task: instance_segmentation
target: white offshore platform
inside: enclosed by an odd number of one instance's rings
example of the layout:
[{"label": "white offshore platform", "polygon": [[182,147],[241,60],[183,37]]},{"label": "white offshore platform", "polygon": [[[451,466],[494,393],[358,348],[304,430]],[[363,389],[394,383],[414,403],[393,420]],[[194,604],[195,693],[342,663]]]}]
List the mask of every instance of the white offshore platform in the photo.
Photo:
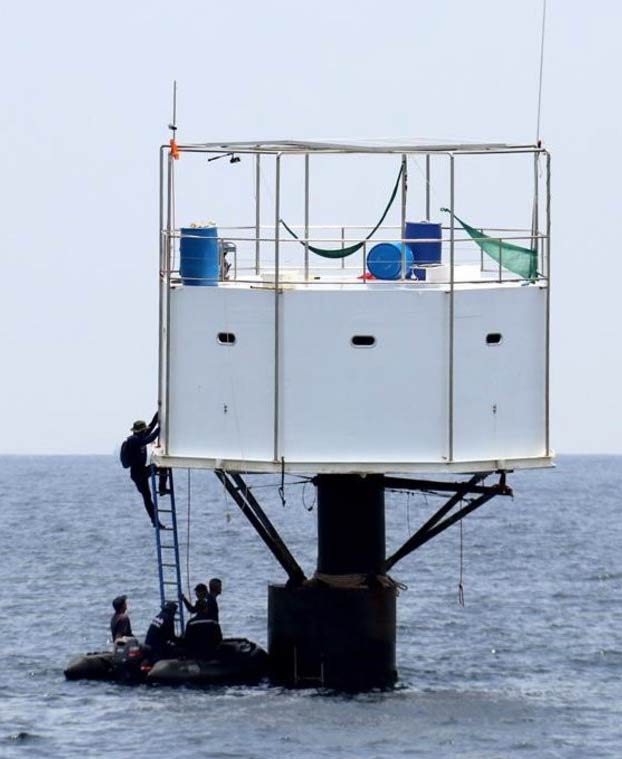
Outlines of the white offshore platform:
[{"label": "white offshore platform", "polygon": [[[551,466],[553,457],[549,437],[550,155],[541,145],[479,144],[434,144],[414,140],[402,142],[334,143],[287,141],[225,142],[162,145],[160,156],[160,445],[153,459],[161,466],[259,472],[338,474],[451,472],[475,473]],[[316,223],[310,189],[314,160],[338,162],[343,155],[363,161],[384,159],[392,196],[379,225],[376,217],[361,225]],[[478,228],[463,222],[456,178],[475,159],[489,161],[523,160],[533,175],[532,228],[500,229],[492,219],[470,219]],[[192,218],[177,226],[174,172],[177,158],[202,161],[201,171],[240,160],[253,162],[252,187],[242,174],[231,200],[245,193],[255,202],[254,219],[242,218],[237,225],[191,226]],[[300,174],[301,219],[283,218],[284,169],[295,162]],[[444,214],[430,208],[431,173],[444,175]],[[417,196],[409,188],[409,171],[415,161],[425,167]],[[264,202],[264,182],[270,182],[271,206]],[[397,251],[395,260],[386,259],[389,250]]]}]

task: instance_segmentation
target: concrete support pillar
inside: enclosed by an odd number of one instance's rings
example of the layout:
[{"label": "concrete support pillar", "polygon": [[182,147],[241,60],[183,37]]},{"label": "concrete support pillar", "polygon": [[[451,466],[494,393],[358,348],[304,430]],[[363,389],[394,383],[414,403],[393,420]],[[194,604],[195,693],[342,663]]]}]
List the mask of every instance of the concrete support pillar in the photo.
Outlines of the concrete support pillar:
[{"label": "concrete support pillar", "polygon": [[321,686],[353,690],[391,686],[395,681],[396,594],[393,587],[388,587],[377,581],[385,556],[384,489],[383,476],[323,475],[317,477],[318,548],[317,577],[302,587],[269,586],[268,631],[273,681],[295,686]]}]

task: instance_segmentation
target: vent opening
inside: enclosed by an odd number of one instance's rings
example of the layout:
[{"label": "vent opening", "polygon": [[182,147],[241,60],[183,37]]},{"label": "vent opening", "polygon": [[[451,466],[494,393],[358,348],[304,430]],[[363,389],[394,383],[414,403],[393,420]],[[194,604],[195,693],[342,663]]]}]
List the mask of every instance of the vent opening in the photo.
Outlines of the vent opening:
[{"label": "vent opening", "polygon": [[370,335],[356,335],[352,337],[351,342],[354,347],[372,347],[375,345],[376,341],[375,337]]},{"label": "vent opening", "polygon": [[489,345],[499,345],[502,341],[502,337],[501,333],[489,333],[486,337],[486,343]]},{"label": "vent opening", "polygon": [[218,341],[222,345],[234,345],[236,341],[235,333],[225,332],[220,332],[217,337]]}]

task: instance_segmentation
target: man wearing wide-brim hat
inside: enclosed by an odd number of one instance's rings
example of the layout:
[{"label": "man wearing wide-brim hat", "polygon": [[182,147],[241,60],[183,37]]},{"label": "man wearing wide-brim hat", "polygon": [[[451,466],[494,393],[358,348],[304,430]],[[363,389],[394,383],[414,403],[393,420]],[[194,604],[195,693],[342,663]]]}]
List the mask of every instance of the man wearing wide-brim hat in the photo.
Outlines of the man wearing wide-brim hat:
[{"label": "man wearing wide-brim hat", "polygon": [[132,435],[126,438],[124,455],[129,465],[131,479],[142,496],[145,508],[155,528],[155,509],[150,490],[150,468],[147,464],[147,446],[159,436],[158,415],[157,411],[148,426],[144,420],[138,420],[134,422],[131,429]]}]

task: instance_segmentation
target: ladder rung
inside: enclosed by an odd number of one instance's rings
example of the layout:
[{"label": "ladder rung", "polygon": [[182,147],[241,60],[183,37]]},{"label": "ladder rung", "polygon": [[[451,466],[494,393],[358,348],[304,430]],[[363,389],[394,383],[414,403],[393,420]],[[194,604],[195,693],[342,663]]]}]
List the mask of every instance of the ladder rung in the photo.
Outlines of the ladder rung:
[{"label": "ladder rung", "polygon": [[163,581],[163,584],[166,585],[177,586],[177,582],[175,581]]},{"label": "ladder rung", "polygon": [[162,563],[162,567],[173,567],[173,568],[177,566],[176,564],[166,563]]},{"label": "ladder rung", "polygon": [[162,509],[158,508],[158,513],[172,513],[173,510],[171,509]]},{"label": "ladder rung", "polygon": [[171,550],[175,548],[175,545],[162,545],[161,543],[161,549],[167,549]]}]

